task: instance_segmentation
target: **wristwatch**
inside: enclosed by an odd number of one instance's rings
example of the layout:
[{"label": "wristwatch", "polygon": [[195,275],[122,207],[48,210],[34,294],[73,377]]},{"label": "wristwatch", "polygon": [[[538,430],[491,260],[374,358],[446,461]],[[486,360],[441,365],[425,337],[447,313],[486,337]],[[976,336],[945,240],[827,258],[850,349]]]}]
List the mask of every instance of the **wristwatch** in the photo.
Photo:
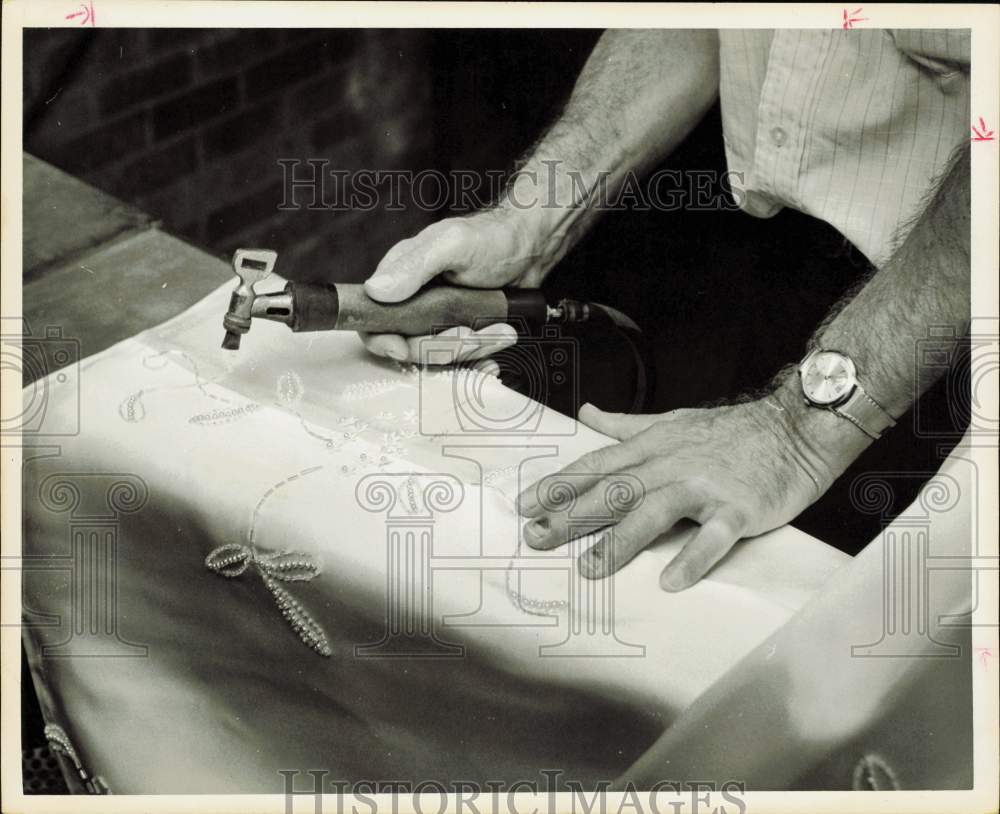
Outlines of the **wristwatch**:
[{"label": "wristwatch", "polygon": [[803,359],[798,368],[802,391],[806,404],[827,409],[852,422],[873,439],[878,439],[885,430],[896,425],[895,421],[864,389],[858,381],[856,366],[850,357],[838,351],[827,349],[816,349]]}]

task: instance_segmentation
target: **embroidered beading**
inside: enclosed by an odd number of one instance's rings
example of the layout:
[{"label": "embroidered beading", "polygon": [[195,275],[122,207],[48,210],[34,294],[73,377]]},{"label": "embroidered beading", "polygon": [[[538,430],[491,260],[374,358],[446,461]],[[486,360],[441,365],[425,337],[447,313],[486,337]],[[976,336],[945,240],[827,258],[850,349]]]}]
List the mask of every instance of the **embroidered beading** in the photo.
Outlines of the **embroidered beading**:
[{"label": "embroidered beading", "polygon": [[85,768],[75,748],[65,730],[58,725],[49,723],[45,725],[43,732],[53,752],[64,755],[72,762],[80,780],[88,793],[105,795],[110,794],[110,790],[105,780],[100,776],[92,776]]},{"label": "embroidered beading", "polygon": [[230,423],[238,420],[250,414],[260,408],[259,404],[251,402],[240,406],[223,410],[216,409],[206,414],[200,414],[193,416],[188,419],[189,423],[199,426],[213,426]]},{"label": "embroidered beading", "polygon": [[247,545],[233,543],[225,544],[211,551],[205,558],[205,565],[214,572],[226,578],[238,578],[253,564],[263,583],[272,595],[281,614],[302,642],[322,656],[329,657],[332,652],[324,630],[308,611],[281,583],[310,581],[321,572],[320,563],[311,555],[301,552],[286,550],[270,553],[262,553],[255,544],[257,522],[262,508],[271,496],[289,484],[322,470],[323,466],[316,466],[298,472],[270,487],[256,504],[251,521]]},{"label": "embroidered beading", "polygon": [[[567,600],[542,600],[524,595],[513,584],[517,561],[521,554],[522,548],[519,540],[505,570],[505,588],[509,601],[520,611],[537,616],[548,616],[554,612],[566,609],[569,604]],[[490,488],[506,502],[511,510],[516,513],[515,501],[496,484],[499,480],[518,470],[518,464],[492,469],[484,473],[482,480],[483,486]]]},{"label": "embroidered beading", "polygon": [[[209,392],[206,388],[207,381],[201,376],[197,363],[185,352],[178,350],[168,350],[147,356],[142,359],[143,366],[150,370],[161,370],[166,368],[167,362],[165,358],[169,355],[177,355],[189,364],[194,378],[193,382],[176,385],[164,385],[157,387],[141,389],[129,395],[119,403],[118,412],[121,418],[129,423],[138,423],[145,419],[146,412],[142,397],[160,391],[180,390],[195,387],[207,398],[226,404],[232,403],[228,398]],[[210,423],[204,415],[197,415],[188,420],[192,423]],[[214,423],[227,423],[246,414],[245,411],[226,420]]]},{"label": "embroidered beading", "polygon": [[409,386],[406,382],[395,379],[382,378],[383,379],[358,382],[347,385],[341,393],[341,398],[345,401],[350,402],[363,400],[376,397],[400,388]]}]

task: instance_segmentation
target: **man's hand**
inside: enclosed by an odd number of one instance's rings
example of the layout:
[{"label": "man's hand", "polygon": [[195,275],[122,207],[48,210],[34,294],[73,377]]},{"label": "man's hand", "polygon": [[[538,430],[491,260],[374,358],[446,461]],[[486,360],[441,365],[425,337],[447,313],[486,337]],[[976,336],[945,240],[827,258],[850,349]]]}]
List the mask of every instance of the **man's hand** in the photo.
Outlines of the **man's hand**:
[{"label": "man's hand", "polygon": [[[372,299],[390,303],[406,300],[432,279],[440,275],[449,282],[465,286],[484,288],[499,288],[505,286],[538,287],[544,276],[538,253],[529,230],[514,213],[500,209],[484,211],[466,218],[451,218],[432,224],[416,235],[397,243],[383,258],[372,277],[365,282],[365,290]],[[464,362],[483,358],[515,343],[517,336],[514,327],[500,323],[476,331],[462,326],[443,333],[456,339],[455,362]],[[361,334],[363,341],[370,352],[402,362],[421,362],[419,355],[422,337],[405,337],[393,334]]]},{"label": "man's hand", "polygon": [[[637,477],[646,491],[642,503],[614,520],[613,551],[602,550],[607,538],[581,556],[581,573],[598,578],[614,572],[682,518],[699,522],[702,528],[660,575],[662,587],[679,591],[699,580],[740,538],[757,535],[788,522],[824,493],[873,440],[851,422],[831,411],[805,405],[797,374],[785,376],[768,398],[725,407],[676,411],[658,416],[609,415],[588,406],[581,410],[580,421],[622,442],[593,452],[562,471],[567,474],[585,473],[585,493],[577,497],[578,514],[606,516],[605,481],[619,472]],[[940,348],[954,350],[970,327],[970,157],[967,143],[958,150],[928,206],[887,264],[823,324],[811,346],[839,349],[855,360],[863,386],[873,399],[898,419],[942,373],[942,366],[932,364],[916,351],[933,328]],[[552,548],[568,541],[567,516],[543,510],[532,487],[519,496],[519,509],[532,520],[524,527],[525,540],[535,548]]]},{"label": "man's hand", "polygon": [[[659,576],[662,589],[679,592],[701,579],[740,538],[756,536],[787,523],[818,498],[832,483],[866,441],[858,430],[839,455],[814,454],[802,433],[793,404],[787,410],[775,395],[768,399],[708,409],[682,409],[659,415],[610,414],[586,404],[580,411],[579,421],[622,442],[589,453],[563,470],[577,487],[573,515],[606,516],[609,509],[603,498],[616,476],[636,478],[641,484],[642,499],[614,516],[614,531],[580,556],[580,572],[593,579],[611,575],[681,520],[691,519],[702,527]],[[534,485],[518,496],[520,514],[531,518],[524,528],[524,540],[534,548],[550,549],[569,541],[568,514],[543,510]],[[573,536],[587,532],[573,525]]]},{"label": "man's hand", "polygon": [[[600,212],[590,201],[600,181],[612,195],[631,170],[642,174],[684,139],[718,95],[718,36],[714,30],[610,29],[603,34],[582,72],[562,114],[536,146],[495,208],[464,218],[451,218],[432,225],[389,251],[365,286],[372,299],[391,303],[403,301],[436,276],[461,285],[485,288],[507,286],[538,287],[547,273],[591,225]],[[512,327],[500,325],[474,332],[455,328],[457,361],[477,359],[515,343],[516,335]],[[420,338],[381,335],[362,337],[370,352],[400,361],[419,362]]]}]

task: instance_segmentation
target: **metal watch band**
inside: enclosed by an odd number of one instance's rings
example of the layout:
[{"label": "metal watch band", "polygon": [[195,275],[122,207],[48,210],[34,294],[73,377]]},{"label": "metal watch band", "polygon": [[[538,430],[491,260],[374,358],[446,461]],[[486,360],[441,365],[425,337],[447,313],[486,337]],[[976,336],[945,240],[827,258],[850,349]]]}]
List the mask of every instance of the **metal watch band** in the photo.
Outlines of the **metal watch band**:
[{"label": "metal watch band", "polygon": [[839,415],[849,420],[873,439],[879,439],[885,430],[894,426],[896,422],[875,400],[870,397],[859,383],[847,401],[831,409]]}]

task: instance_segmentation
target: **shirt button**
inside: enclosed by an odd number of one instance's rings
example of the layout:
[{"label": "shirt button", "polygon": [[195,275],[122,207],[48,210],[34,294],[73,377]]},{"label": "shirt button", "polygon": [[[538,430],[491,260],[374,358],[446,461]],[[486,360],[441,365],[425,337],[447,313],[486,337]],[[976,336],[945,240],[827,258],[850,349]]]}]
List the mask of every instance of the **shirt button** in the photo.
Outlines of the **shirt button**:
[{"label": "shirt button", "polygon": [[783,145],[787,138],[787,133],[782,127],[774,127],[770,132],[771,139],[775,145],[779,147]]},{"label": "shirt button", "polygon": [[967,77],[960,71],[952,71],[944,73],[938,75],[937,80],[938,85],[943,94],[948,95],[954,94],[961,88],[963,80]]}]

